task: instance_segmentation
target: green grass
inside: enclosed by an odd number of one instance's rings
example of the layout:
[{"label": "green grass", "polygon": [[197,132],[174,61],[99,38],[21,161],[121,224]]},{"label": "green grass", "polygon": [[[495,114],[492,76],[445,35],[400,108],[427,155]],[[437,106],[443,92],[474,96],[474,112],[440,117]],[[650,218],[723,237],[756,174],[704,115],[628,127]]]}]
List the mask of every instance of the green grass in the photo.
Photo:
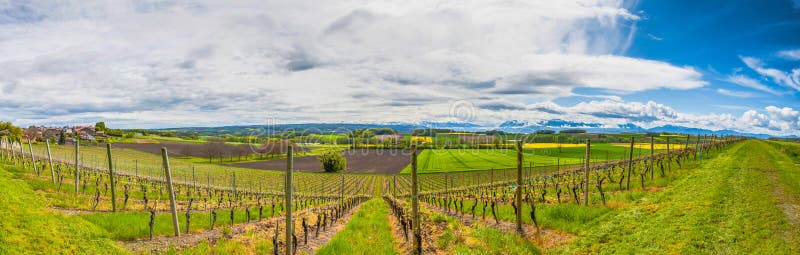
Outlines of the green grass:
[{"label": "green grass", "polygon": [[577,240],[557,253],[660,254],[668,253],[695,254],[789,254],[800,252],[798,229],[790,226],[786,215],[778,206],[780,195],[775,192],[777,186],[790,190],[787,184],[799,182],[796,166],[785,163],[792,161],[784,154],[762,141],[747,141],[735,145],[727,151],[707,161],[697,170],[683,176],[667,190],[648,194],[620,213],[610,214],[600,218],[601,224],[582,233]]},{"label": "green grass", "polygon": [[219,239],[216,243],[212,245],[205,241],[187,249],[179,250],[172,248],[163,254],[172,255],[180,254],[183,255],[206,254],[228,255],[226,254],[272,254],[272,250],[273,246],[270,240],[265,236],[257,235],[252,232],[247,232],[246,237],[247,241],[224,239],[226,238]]},{"label": "green grass", "polygon": [[388,221],[388,207],[386,203],[378,197],[376,197],[364,203],[356,214],[352,216],[345,228],[334,236],[327,244],[316,252],[321,255],[328,254],[400,254],[395,248],[394,239]]},{"label": "green grass", "polygon": [[435,243],[437,251],[444,251],[449,254],[540,254],[539,249],[531,241],[519,236],[513,232],[502,231],[492,227],[481,226],[480,224],[470,227],[465,227],[456,218],[437,213],[432,213],[429,218],[434,222],[446,223],[446,226],[442,233],[436,238]]},{"label": "green grass", "polygon": [[[418,173],[425,173],[481,170],[511,168],[516,167],[516,151],[511,149],[425,149],[418,155]],[[572,164],[579,164],[585,156],[585,147],[573,147],[560,149],[555,148],[535,149],[523,149],[523,157],[525,166],[533,162],[535,166],[550,166]],[[596,162],[601,161],[623,159],[629,156],[628,147],[609,144],[595,144],[591,146],[592,160]],[[650,154],[648,149],[635,149],[634,156]],[[410,165],[401,172],[410,174]]]},{"label": "green grass", "polygon": [[[598,206],[582,206],[569,203],[554,205],[537,205],[537,210],[536,214],[538,222],[544,227],[576,233],[588,225],[598,224],[597,219],[613,210],[611,208]],[[498,204],[496,207],[497,216],[500,221],[515,222],[516,218],[512,205],[502,205]],[[531,207],[525,205],[522,210],[523,218],[523,223],[533,225],[533,220],[529,217]],[[475,210],[476,216],[476,220],[482,218],[482,214],[483,202],[479,202]],[[471,217],[470,209],[474,203],[473,201],[464,201],[464,212]],[[488,204],[486,207],[486,220],[489,222],[495,222],[491,212],[491,208]],[[607,196],[607,199],[611,198]]]},{"label": "green grass", "polygon": [[455,249],[458,254],[491,254],[495,255],[506,254],[540,254],[540,252],[536,246],[528,240],[521,237],[515,233],[502,231],[496,229],[491,227],[479,227],[471,231],[470,235],[474,238],[481,241],[482,245],[475,247],[471,247],[464,245],[455,246]]},{"label": "green grass", "polygon": [[125,254],[125,251],[116,246],[106,231],[87,222],[78,217],[61,215],[52,212],[45,208],[46,204],[30,187],[25,181],[13,179],[12,171],[21,171],[13,167],[0,166],[0,207],[0,254],[33,254],[37,253],[48,254],[60,253],[67,254]]},{"label": "green grass", "polygon": [[[104,229],[111,234],[111,237],[117,240],[131,240],[141,238],[145,238],[149,236],[149,225],[150,214],[147,212],[117,212],[115,213],[95,213],[80,215],[84,219]],[[171,235],[175,232],[172,227],[172,221],[171,214],[167,212],[158,212],[156,216],[154,236],[167,235]],[[210,228],[211,220],[211,214],[204,212],[193,212],[191,218],[190,232],[195,232]],[[230,210],[218,210],[215,224],[215,228],[218,228],[230,225]],[[235,211],[234,216],[234,224],[239,223],[246,222],[246,212],[240,209]],[[185,212],[178,212],[178,217],[181,229],[181,233],[185,233]],[[257,208],[251,208],[251,220],[257,220],[258,216]],[[271,209],[265,208],[263,218],[271,217],[270,213]]]}]

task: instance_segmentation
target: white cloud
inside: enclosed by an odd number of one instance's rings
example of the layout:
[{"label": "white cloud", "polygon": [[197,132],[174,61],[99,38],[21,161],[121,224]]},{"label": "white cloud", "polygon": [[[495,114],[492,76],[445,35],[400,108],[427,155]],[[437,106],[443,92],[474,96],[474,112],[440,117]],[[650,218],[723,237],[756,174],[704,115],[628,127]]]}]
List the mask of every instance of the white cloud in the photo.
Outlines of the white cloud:
[{"label": "white cloud", "polygon": [[800,60],[800,49],[796,49],[794,50],[785,50],[777,52],[777,56],[788,60]]},{"label": "white cloud", "polygon": [[[22,123],[62,124],[115,117],[119,126],[168,126],[260,123],[269,118],[301,122],[307,121],[354,122],[411,121],[443,118],[453,100],[468,100],[493,109],[519,109],[519,102],[541,101],[572,94],[573,88],[586,87],[625,92],[659,89],[693,89],[707,84],[693,67],[675,66],[664,62],[612,55],[632,32],[625,25],[640,19],[623,8],[622,1],[609,0],[539,1],[440,1],[348,1],[330,2],[308,1],[233,1],[162,2],[78,1],[3,2],[0,6],[0,44],[0,117]],[[485,114],[482,122],[505,116]]]},{"label": "white cloud", "polygon": [[665,38],[661,37],[658,37],[652,34],[647,34],[648,38],[653,39],[651,40],[661,41]]},{"label": "white cloud", "polygon": [[[747,66],[761,75],[767,77],[771,79],[777,84],[800,91],[800,84],[797,80],[792,77],[792,74],[776,69],[770,68],[766,68],[764,63],[760,59],[749,57],[740,56],[740,58]],[[796,72],[800,69],[794,69],[792,73]]]},{"label": "white cloud", "polygon": [[732,83],[746,87],[762,91],[767,92],[774,95],[780,95],[784,93],[782,93],[773,89],[766,85],[756,80],[751,78],[744,75],[729,75],[725,80]]},{"label": "white cloud", "polygon": [[743,125],[747,125],[755,127],[767,127],[770,121],[768,117],[765,114],[761,113],[756,112],[758,111],[753,110],[749,110],[744,113],[741,119],[740,119]]},{"label": "white cloud", "polygon": [[746,92],[742,91],[734,91],[723,89],[717,89],[717,92],[721,94],[734,97],[745,98],[751,98],[755,96],[753,93]]},{"label": "white cloud", "polygon": [[769,106],[765,108],[765,109],[770,116],[774,119],[786,122],[792,122],[796,121],[800,118],[800,114],[798,111],[788,107],[779,108],[775,106]]}]

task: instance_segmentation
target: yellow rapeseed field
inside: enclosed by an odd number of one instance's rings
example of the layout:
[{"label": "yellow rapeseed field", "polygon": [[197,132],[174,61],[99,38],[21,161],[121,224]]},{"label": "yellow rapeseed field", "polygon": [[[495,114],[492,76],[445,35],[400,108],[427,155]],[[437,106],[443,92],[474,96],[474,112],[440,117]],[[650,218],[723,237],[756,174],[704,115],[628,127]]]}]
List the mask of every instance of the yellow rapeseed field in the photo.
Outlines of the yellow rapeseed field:
[{"label": "yellow rapeseed field", "polygon": [[[558,148],[559,146],[562,148],[566,148],[585,147],[585,144],[574,144],[560,143],[562,144],[556,143],[527,143],[523,145],[524,150],[525,149],[539,149],[554,148]],[[498,145],[507,146],[515,146],[515,144],[513,143],[506,143],[504,144],[500,144]],[[497,144],[481,144],[482,146],[489,147],[494,146]]]},{"label": "yellow rapeseed field", "polygon": [[412,136],[411,138],[411,142],[414,143],[418,143],[423,142],[428,143],[432,142],[432,138],[427,136]]}]

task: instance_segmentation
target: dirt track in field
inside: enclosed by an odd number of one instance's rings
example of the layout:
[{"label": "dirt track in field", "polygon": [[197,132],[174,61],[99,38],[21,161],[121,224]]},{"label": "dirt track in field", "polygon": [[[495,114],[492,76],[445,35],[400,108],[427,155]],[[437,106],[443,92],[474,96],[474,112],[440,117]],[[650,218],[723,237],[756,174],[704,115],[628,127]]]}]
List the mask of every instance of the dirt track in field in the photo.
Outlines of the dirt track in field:
[{"label": "dirt track in field", "polygon": [[[394,174],[398,173],[410,163],[410,151],[406,150],[391,150],[373,149],[367,150],[355,149],[343,150],[344,155],[347,160],[347,169],[346,173],[359,174]],[[256,169],[273,170],[281,170],[286,168],[286,159],[264,161],[227,164],[231,166]],[[316,156],[294,157],[294,169],[303,172],[323,172],[322,166]]]}]

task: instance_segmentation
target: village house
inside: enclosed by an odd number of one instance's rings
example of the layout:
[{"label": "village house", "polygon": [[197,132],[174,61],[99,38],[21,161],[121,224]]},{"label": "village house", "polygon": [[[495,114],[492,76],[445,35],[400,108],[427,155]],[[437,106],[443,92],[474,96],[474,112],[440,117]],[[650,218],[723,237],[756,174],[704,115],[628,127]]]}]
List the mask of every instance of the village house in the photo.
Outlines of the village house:
[{"label": "village house", "polygon": [[43,132],[42,133],[42,138],[46,140],[57,140],[63,130],[60,128],[45,128]]}]

